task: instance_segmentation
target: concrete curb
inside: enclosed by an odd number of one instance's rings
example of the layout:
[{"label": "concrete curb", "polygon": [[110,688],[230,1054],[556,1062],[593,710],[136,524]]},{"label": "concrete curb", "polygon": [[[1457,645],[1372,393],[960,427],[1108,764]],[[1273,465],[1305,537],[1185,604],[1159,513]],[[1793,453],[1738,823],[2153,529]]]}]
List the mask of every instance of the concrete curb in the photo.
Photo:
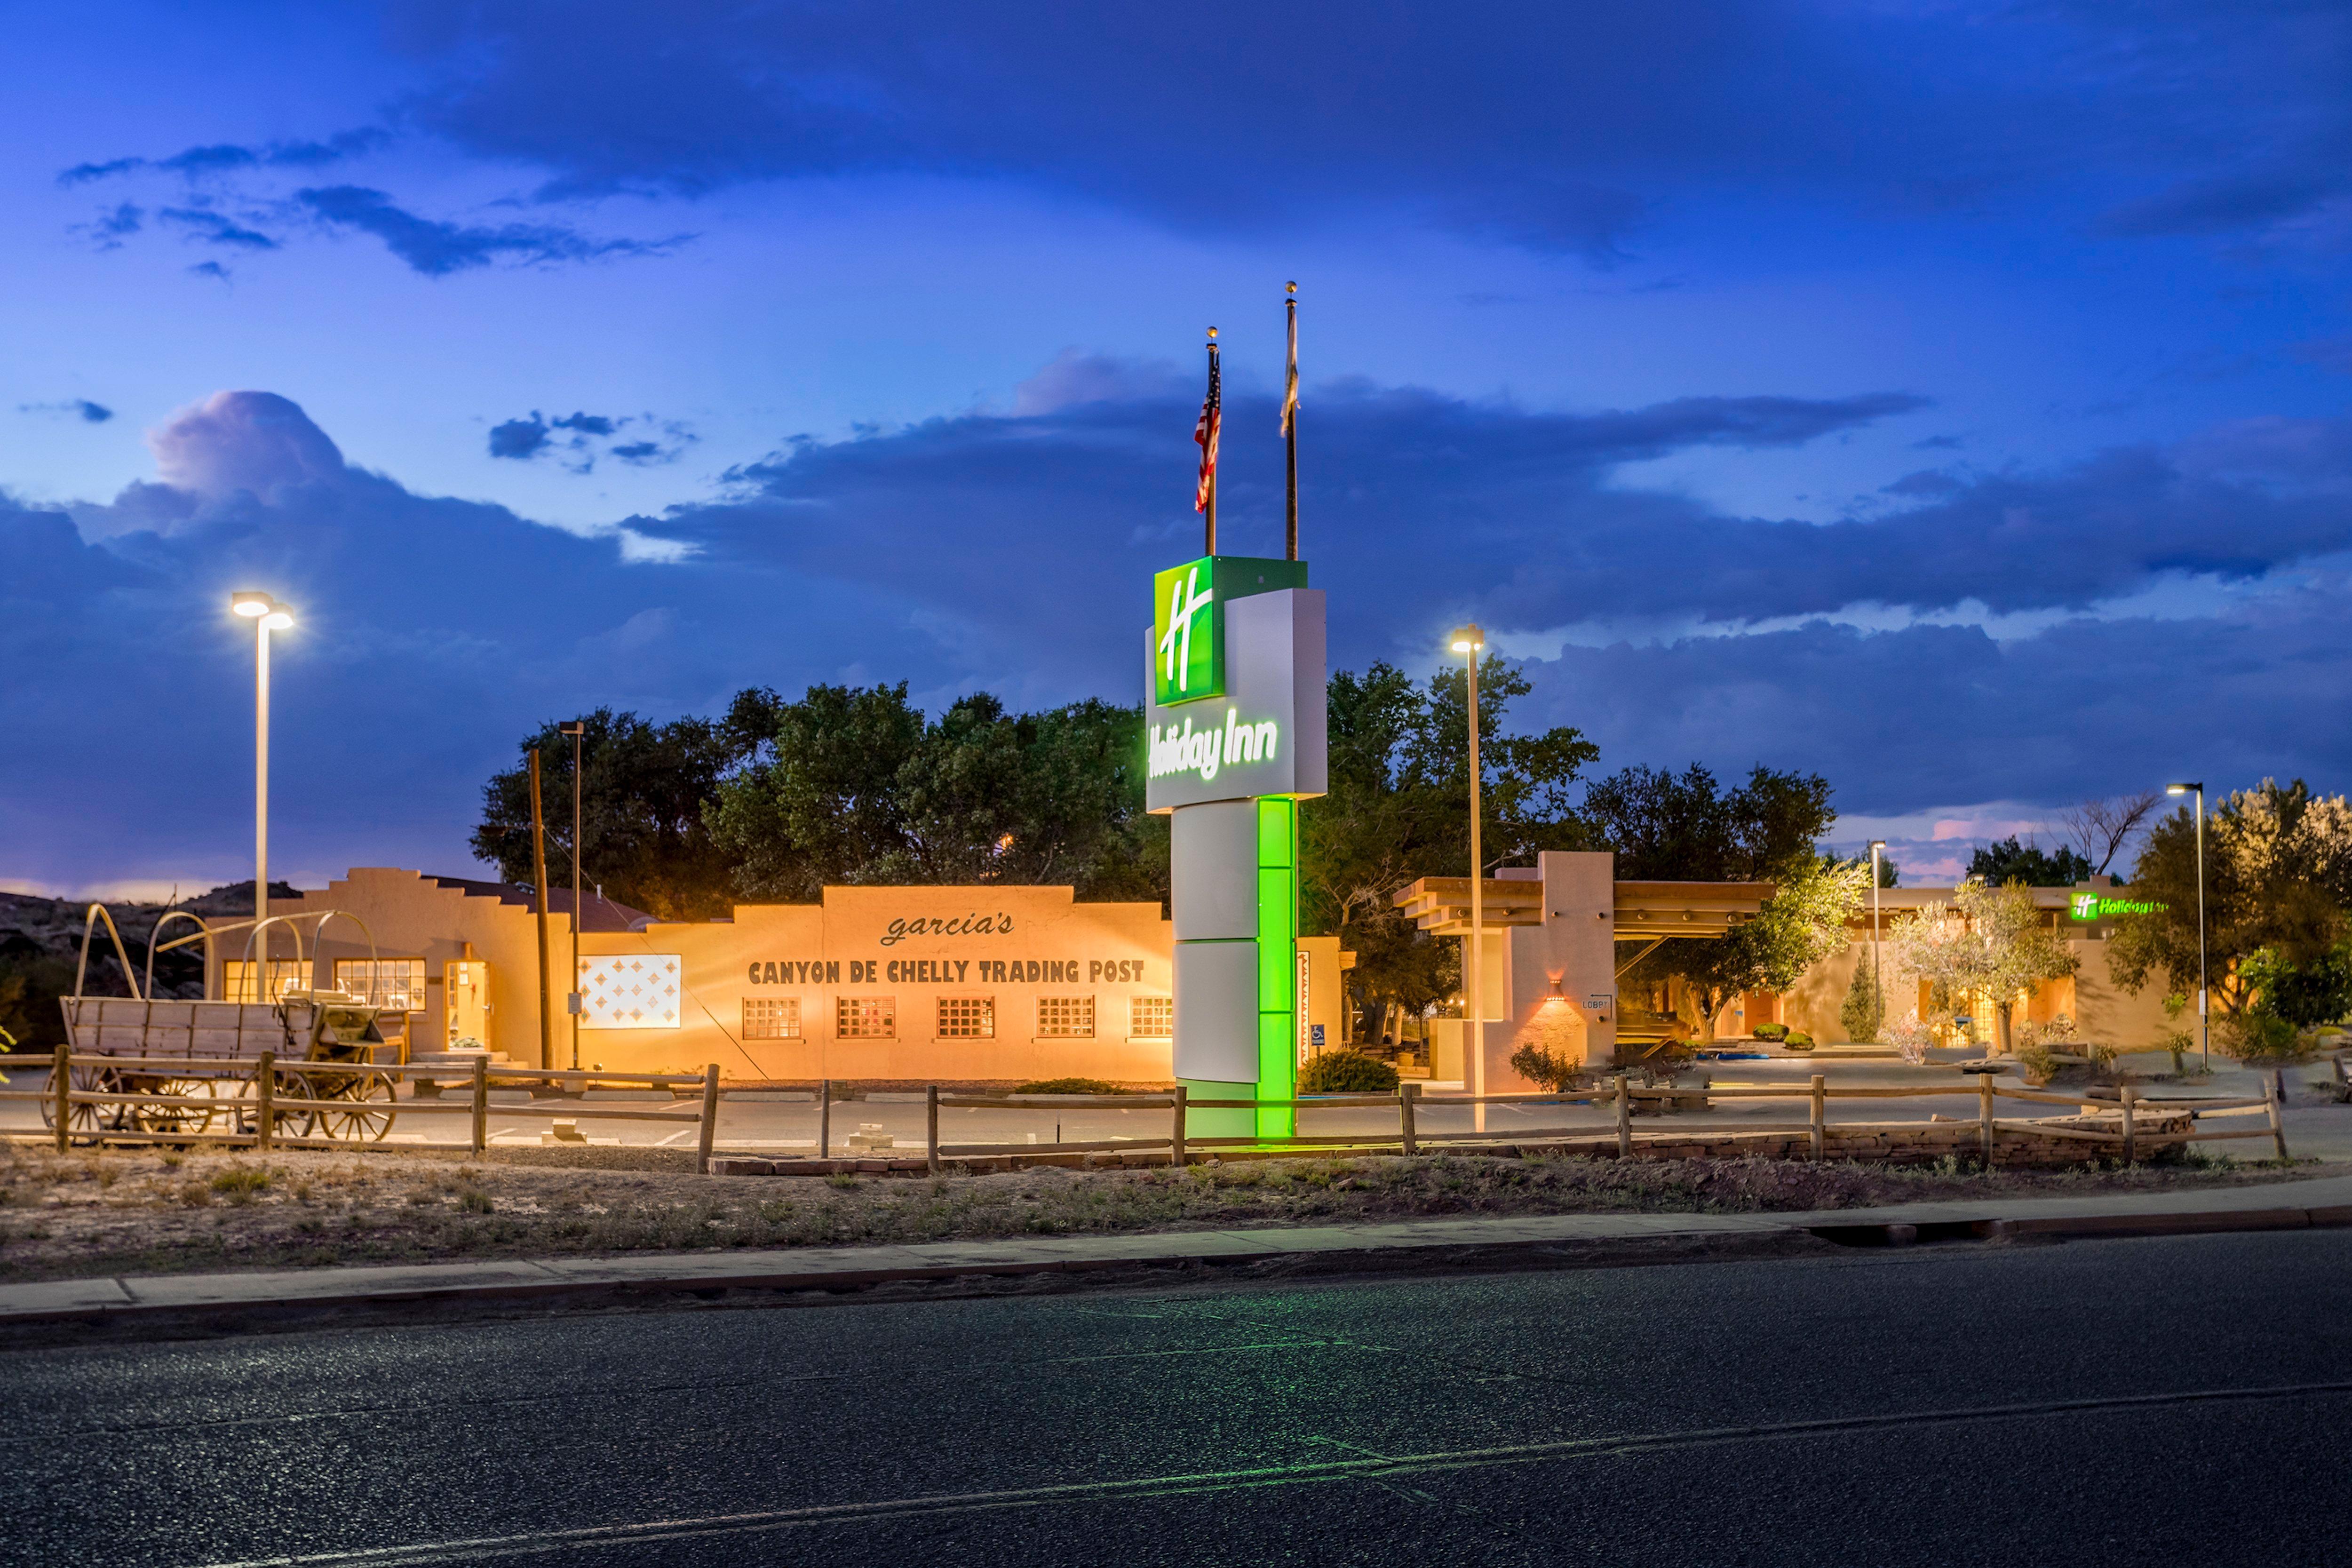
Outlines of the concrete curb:
[{"label": "concrete curb", "polygon": [[285,1314],[341,1308],[681,1295],[713,1298],[733,1292],[850,1292],[885,1285],[1077,1273],[1233,1269],[1256,1274],[1345,1273],[1454,1267],[1600,1267],[1707,1257],[1962,1240],[2126,1237],[2352,1226],[2352,1176],[2242,1189],[1990,1204],[1934,1203],[1878,1209],[1762,1215],[1590,1215],[1426,1220],[1363,1225],[835,1247],[60,1280],[0,1287],[0,1326]]}]

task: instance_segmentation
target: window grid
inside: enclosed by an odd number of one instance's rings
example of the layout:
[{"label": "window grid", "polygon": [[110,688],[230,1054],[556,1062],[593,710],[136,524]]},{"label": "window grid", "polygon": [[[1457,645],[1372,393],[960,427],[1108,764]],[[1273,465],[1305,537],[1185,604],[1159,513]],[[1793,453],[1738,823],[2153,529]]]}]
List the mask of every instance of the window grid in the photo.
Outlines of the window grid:
[{"label": "window grid", "polygon": [[1137,995],[1130,997],[1130,1037],[1166,1038],[1172,1037],[1173,1004],[1172,996]]},{"label": "window grid", "polygon": [[370,1005],[389,1010],[423,1011],[425,1005],[425,963],[421,957],[367,960],[343,959],[334,960],[334,989],[356,996]]},{"label": "window grid", "polygon": [[[268,1002],[282,1001],[286,991],[310,987],[309,963],[305,961],[271,959],[268,963]],[[224,963],[223,984],[224,1000],[250,1003],[259,1000],[254,994],[253,963],[249,961],[229,960]]]},{"label": "window grid", "polygon": [[798,997],[779,998],[747,998],[743,1001],[741,1035],[744,1039],[791,1039],[802,1036],[801,1005]]},{"label": "window grid", "polygon": [[993,997],[943,997],[937,1001],[937,1037],[943,1038],[992,1038],[994,1035]]},{"label": "window grid", "polygon": [[836,1000],[836,1034],[838,1038],[895,1038],[895,997],[887,995],[844,996]]},{"label": "window grid", "polygon": [[1037,1035],[1041,1037],[1091,1037],[1095,1032],[1095,997],[1087,996],[1045,996],[1038,999]]}]

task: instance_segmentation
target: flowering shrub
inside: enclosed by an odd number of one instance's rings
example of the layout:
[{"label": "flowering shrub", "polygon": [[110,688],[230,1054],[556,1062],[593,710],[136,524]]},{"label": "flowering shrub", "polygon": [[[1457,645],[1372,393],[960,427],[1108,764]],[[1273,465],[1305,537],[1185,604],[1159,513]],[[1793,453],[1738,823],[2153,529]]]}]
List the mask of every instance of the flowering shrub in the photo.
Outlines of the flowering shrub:
[{"label": "flowering shrub", "polygon": [[1914,1065],[1922,1065],[1927,1061],[1928,1052],[1937,1043],[1934,1031],[1914,1010],[1900,1022],[1886,1026],[1881,1030],[1881,1037],[1885,1042],[1895,1046],[1905,1062]]}]

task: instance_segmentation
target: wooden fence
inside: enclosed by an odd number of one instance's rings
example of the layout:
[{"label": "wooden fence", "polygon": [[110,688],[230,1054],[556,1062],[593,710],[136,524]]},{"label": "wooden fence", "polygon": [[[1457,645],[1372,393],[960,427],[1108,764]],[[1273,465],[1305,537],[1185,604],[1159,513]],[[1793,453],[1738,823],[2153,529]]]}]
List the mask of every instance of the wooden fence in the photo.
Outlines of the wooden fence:
[{"label": "wooden fence", "polygon": [[[1824,1158],[1829,1101],[1966,1096],[1978,1100],[1980,1149],[1989,1165],[1996,1158],[1996,1134],[2003,1131],[2113,1145],[2128,1163],[2148,1149],[2196,1142],[2269,1137],[2280,1160],[2288,1158],[2275,1083],[2268,1079],[2259,1099],[2150,1100],[2130,1085],[2121,1089],[2115,1131],[2078,1124],[2084,1099],[1994,1083],[1991,1074],[1979,1074],[1974,1087],[1832,1087],[1822,1074],[1801,1087],[1635,1087],[1622,1073],[1596,1089],[1423,1097],[1412,1083],[1394,1092],[1280,1100],[1193,1099],[1183,1086],[1160,1095],[943,1095],[935,1085],[927,1093],[926,1165],[932,1172],[961,1157],[1168,1150],[1171,1164],[1182,1165],[1192,1151],[1242,1147],[1382,1151],[1392,1147],[1406,1156],[1449,1143],[1522,1143],[1592,1137],[1591,1127],[1436,1132],[1420,1130],[1418,1115],[1427,1109],[1507,1104],[1614,1104],[1617,1153],[1633,1156],[1634,1106],[1647,1100],[1663,1110],[1694,1100],[1703,1105],[1719,1100],[1802,1100],[1810,1115],[1804,1123],[1739,1124],[1724,1130],[1741,1133],[1808,1131],[1812,1159]],[[986,1144],[943,1144],[940,1139],[940,1109],[1040,1109],[1050,1108],[1169,1109],[1171,1127],[1167,1138]],[[1393,1108],[1399,1122],[1397,1133],[1204,1137],[1188,1136],[1187,1117],[1191,1110],[1332,1109]],[[2149,1112],[2168,1118],[2220,1116],[2265,1114],[2266,1126],[2242,1131],[2141,1131],[2137,1121]],[[1993,1102],[2001,1099],[2069,1106],[2077,1109],[2077,1124],[1999,1119]]]},{"label": "wooden fence", "polygon": [[[273,1052],[234,1063],[219,1058],[128,1057],[74,1053],[63,1045],[53,1053],[49,1082],[43,1089],[0,1089],[0,1100],[41,1102],[53,1125],[39,1136],[65,1152],[74,1142],[353,1150],[375,1145],[397,1117],[466,1115],[470,1120],[466,1141],[404,1142],[395,1148],[486,1152],[489,1116],[536,1121],[648,1121],[695,1124],[698,1131],[698,1171],[708,1172],[718,1121],[719,1068],[712,1063],[699,1074],[626,1074],[499,1066],[494,1076],[484,1058],[471,1062],[464,1098],[440,1096],[438,1086],[462,1075],[447,1066],[339,1063],[278,1058]],[[699,1105],[690,1110],[641,1110],[612,1105],[492,1103],[493,1076],[497,1087],[555,1085],[559,1093],[581,1094],[593,1086],[666,1089],[699,1086]],[[287,1132],[283,1124],[301,1118],[313,1126],[323,1117],[384,1130],[355,1137],[319,1137]],[[73,1088],[77,1073],[96,1082],[110,1073],[118,1081],[205,1088],[200,1094]],[[148,1127],[104,1127],[96,1111],[113,1106],[119,1118],[151,1121]],[[436,1093],[401,1099],[394,1086],[403,1081],[433,1084]],[[341,1096],[308,1093],[320,1079],[348,1086]],[[93,1111],[79,1129],[72,1125],[76,1106]],[[23,1068],[41,1058],[18,1057],[5,1065]],[[214,1120],[225,1121],[232,1131],[210,1131]],[[195,1130],[166,1124],[173,1121],[194,1121]]]}]

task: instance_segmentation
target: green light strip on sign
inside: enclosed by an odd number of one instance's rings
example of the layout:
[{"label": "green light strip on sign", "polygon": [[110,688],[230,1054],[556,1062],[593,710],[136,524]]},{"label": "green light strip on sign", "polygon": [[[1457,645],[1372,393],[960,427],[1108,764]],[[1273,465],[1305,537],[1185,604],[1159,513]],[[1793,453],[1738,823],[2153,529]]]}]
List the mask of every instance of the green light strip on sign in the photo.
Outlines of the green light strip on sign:
[{"label": "green light strip on sign", "polygon": [[[1296,1093],[1296,1029],[1294,980],[1297,910],[1297,802],[1279,797],[1257,799],[1257,879],[1258,1099],[1287,1100]],[[1296,1116],[1289,1109],[1263,1107],[1256,1110],[1256,1137],[1295,1136]]]}]

